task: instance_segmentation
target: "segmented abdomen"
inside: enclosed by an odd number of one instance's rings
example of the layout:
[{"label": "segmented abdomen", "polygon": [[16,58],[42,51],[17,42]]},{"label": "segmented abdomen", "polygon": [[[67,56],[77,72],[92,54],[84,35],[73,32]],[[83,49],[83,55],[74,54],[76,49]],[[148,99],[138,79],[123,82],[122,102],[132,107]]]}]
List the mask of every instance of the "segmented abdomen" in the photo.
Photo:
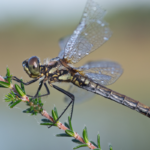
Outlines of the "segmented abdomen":
[{"label": "segmented abdomen", "polygon": [[89,91],[95,93],[104,97],[110,99],[114,101],[130,108],[137,111],[138,112],[150,118],[150,107],[147,106],[141,103],[140,102],[133,99],[122,94],[116,92],[97,83],[96,83],[93,81],[80,75],[74,75],[72,78],[72,83],[79,87]]}]

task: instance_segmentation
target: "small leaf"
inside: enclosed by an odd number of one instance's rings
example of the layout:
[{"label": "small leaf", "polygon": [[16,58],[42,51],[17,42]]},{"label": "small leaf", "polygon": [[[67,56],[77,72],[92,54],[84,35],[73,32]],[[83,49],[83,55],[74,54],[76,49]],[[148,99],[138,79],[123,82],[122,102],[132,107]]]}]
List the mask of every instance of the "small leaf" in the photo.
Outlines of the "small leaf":
[{"label": "small leaf", "polygon": [[30,106],[30,110],[33,111],[34,109],[34,107],[32,106]]},{"label": "small leaf", "polygon": [[74,137],[75,133],[73,131],[69,130],[65,130],[66,133],[72,137]]},{"label": "small leaf", "polygon": [[95,148],[97,149],[93,149],[96,150],[102,150],[98,148]]},{"label": "small leaf", "polygon": [[85,125],[85,129],[86,133],[85,131],[86,135],[87,139],[88,139],[88,135],[87,128]]},{"label": "small leaf", "polygon": [[16,84],[15,83],[15,88],[18,93],[21,97],[25,96],[25,94],[20,87]]},{"label": "small leaf", "polygon": [[109,142],[109,150],[113,150],[112,146]]},{"label": "small leaf", "polygon": [[41,121],[46,122],[52,122],[48,119],[44,119],[46,118],[42,119],[41,120]]},{"label": "small leaf", "polygon": [[83,138],[86,144],[87,143],[89,142],[87,135],[87,131],[86,126],[83,130]]},{"label": "small leaf", "polygon": [[2,81],[0,81],[0,86],[5,88],[9,88],[10,86],[10,84],[6,82]]},{"label": "small leaf", "polygon": [[56,121],[58,117],[57,116],[54,110],[52,110],[52,114],[54,121]]},{"label": "small leaf", "polygon": [[0,87],[5,88],[7,88],[1,85],[0,86]]},{"label": "small leaf", "polygon": [[[38,96],[41,96],[40,92],[39,91]],[[38,97],[38,100],[41,100],[41,97]]]},{"label": "small leaf", "polygon": [[71,136],[65,133],[60,133],[62,134],[58,134],[55,136],[60,137],[69,137]]},{"label": "small leaf", "polygon": [[50,122],[48,123],[49,122],[45,123],[47,122],[43,123],[40,123],[40,125],[43,125],[54,126],[54,124]]},{"label": "small leaf", "polygon": [[43,106],[43,104],[41,100],[41,97],[39,97],[41,95],[39,91],[38,95],[38,102],[40,106]]},{"label": "small leaf", "polygon": [[31,109],[29,107],[28,109],[21,111],[24,113],[31,113]]},{"label": "small leaf", "polygon": [[97,138],[98,149],[99,147],[101,150],[100,141],[100,135],[98,133]]},{"label": "small leaf", "polygon": [[88,145],[86,144],[82,144],[72,149],[77,149],[81,147],[88,147]]},{"label": "small leaf", "polygon": [[83,143],[76,139],[72,139],[73,142],[79,144],[83,144]]},{"label": "small leaf", "polygon": [[33,112],[32,115],[37,115],[38,113],[37,112]]},{"label": "small leaf", "polygon": [[7,69],[7,75],[6,73],[8,83],[10,84],[11,82],[11,76],[10,78],[11,74],[10,76],[10,71],[8,67],[7,67],[6,71]]},{"label": "small leaf", "polygon": [[[25,91],[24,85],[21,81],[20,85],[21,83],[21,88],[24,93],[25,94],[26,94]],[[24,81],[22,79],[19,80]]]},{"label": "small leaf", "polygon": [[11,108],[12,108],[16,105],[20,103],[22,100],[17,100],[17,101],[11,104],[10,107]]},{"label": "small leaf", "polygon": [[70,116],[68,116],[69,127],[72,132],[73,130],[71,120]]},{"label": "small leaf", "polygon": [[56,107],[54,107],[54,110],[57,117],[58,119],[58,113]]},{"label": "small leaf", "polygon": [[113,150],[113,148],[111,147],[109,147],[109,150]]},{"label": "small leaf", "polygon": [[8,106],[11,106],[13,103],[13,101],[11,101]]},{"label": "small leaf", "polygon": [[98,147],[95,142],[91,141],[90,142],[96,147]]},{"label": "small leaf", "polygon": [[13,101],[11,99],[7,98],[5,98],[5,102],[8,102]]},{"label": "small leaf", "polygon": [[71,128],[69,127],[68,123],[65,122],[64,125],[69,129]]}]

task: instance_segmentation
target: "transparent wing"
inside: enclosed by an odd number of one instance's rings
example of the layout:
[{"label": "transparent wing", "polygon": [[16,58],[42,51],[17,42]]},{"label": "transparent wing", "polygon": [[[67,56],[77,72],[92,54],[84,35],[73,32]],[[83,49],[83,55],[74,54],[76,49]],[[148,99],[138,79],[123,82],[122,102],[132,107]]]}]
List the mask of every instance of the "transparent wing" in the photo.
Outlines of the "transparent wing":
[{"label": "transparent wing", "polygon": [[123,71],[123,70],[119,64],[114,62],[108,61],[97,61],[95,62],[90,62],[81,67],[75,69],[79,71],[79,73],[80,73],[89,78],[100,84],[105,86],[108,85],[112,84],[113,83],[119,78]]},{"label": "transparent wing", "polygon": [[59,41],[59,45],[61,49],[60,53],[59,53],[58,57],[62,59],[65,53],[65,47],[67,43],[71,36],[67,36],[65,37],[60,39]]},{"label": "transparent wing", "polygon": [[[84,101],[87,100],[91,99],[95,94],[93,93],[80,88],[72,84],[70,84],[70,86],[68,90],[68,92],[72,93],[75,97],[75,103],[79,103]],[[70,102],[70,98],[67,96],[66,95],[64,99],[65,101],[65,102],[69,103]]]},{"label": "transparent wing", "polygon": [[111,32],[109,28],[108,27],[107,23],[104,22],[103,19],[105,12],[99,5],[99,4],[94,1],[96,0],[87,0],[87,4],[86,4],[82,18],[79,25],[78,26],[71,36],[69,40],[66,45],[65,50],[64,59],[65,59],[70,63],[76,63],[85,56],[87,55],[98,48],[99,47],[110,38],[111,34]]}]

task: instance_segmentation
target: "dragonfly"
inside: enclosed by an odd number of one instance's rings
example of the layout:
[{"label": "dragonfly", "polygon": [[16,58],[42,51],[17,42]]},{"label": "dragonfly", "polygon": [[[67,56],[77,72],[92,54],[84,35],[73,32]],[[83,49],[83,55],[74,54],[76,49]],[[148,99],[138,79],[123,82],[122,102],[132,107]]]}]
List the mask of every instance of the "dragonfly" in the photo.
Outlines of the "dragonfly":
[{"label": "dragonfly", "polygon": [[75,97],[70,91],[67,91],[53,84],[57,82],[62,82],[71,83],[77,87],[99,95],[118,103],[130,108],[150,118],[150,107],[147,106],[131,98],[119,93],[112,90],[104,86],[110,85],[115,82],[122,74],[123,70],[119,64],[115,62],[103,60],[101,61],[90,62],[80,67],[74,67],[73,64],[77,63],[84,57],[88,55],[92,52],[97,49],[110,38],[112,33],[107,24],[103,19],[105,15],[106,11],[102,9],[98,3],[94,0],[87,0],[87,1],[80,23],[71,35],[64,38],[60,39],[59,43],[61,50],[58,57],[54,58],[47,62],[42,65],[39,58],[37,56],[33,56],[23,61],[22,65],[26,73],[33,79],[26,83],[22,81],[15,76],[12,77],[12,79],[18,82],[22,82],[24,85],[28,85],[40,80],[38,89],[36,93],[32,98],[36,98],[43,85],[45,86],[47,93],[39,96],[45,96],[50,94],[50,91],[47,85],[47,81],[50,86],[63,93],[71,99],[67,106],[58,118],[58,119],[64,114],[67,109],[71,106],[71,117],[72,119],[74,105]]}]

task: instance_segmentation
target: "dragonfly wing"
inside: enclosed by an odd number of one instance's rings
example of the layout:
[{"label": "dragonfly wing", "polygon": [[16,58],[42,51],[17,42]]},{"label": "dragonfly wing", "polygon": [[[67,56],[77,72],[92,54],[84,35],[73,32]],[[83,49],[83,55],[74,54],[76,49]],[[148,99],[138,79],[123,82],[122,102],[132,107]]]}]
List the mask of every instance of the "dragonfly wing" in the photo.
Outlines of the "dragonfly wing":
[{"label": "dragonfly wing", "polygon": [[84,10],[82,18],[79,25],[77,27],[75,31],[74,31],[66,45],[65,50],[64,59],[70,63],[76,63],[85,56],[87,55],[98,48],[111,37],[111,32],[109,28],[107,23],[103,21],[103,18],[106,12],[100,7],[98,3],[95,2],[95,0],[87,0],[87,3]]},{"label": "dragonfly wing", "polygon": [[[79,103],[84,101],[87,100],[91,99],[95,94],[87,91],[76,86],[72,84],[70,84],[70,86],[68,90],[68,92],[72,93],[75,97],[75,103]],[[65,101],[65,102],[69,103],[70,102],[70,98],[67,96],[66,95],[64,99]]]},{"label": "dragonfly wing", "polygon": [[94,62],[90,62],[81,67],[75,69],[77,70],[82,74],[87,77],[100,84],[105,86],[108,85],[112,84],[113,83],[119,78],[123,71],[123,70],[119,64],[115,62],[107,61],[98,61]]},{"label": "dragonfly wing", "polygon": [[65,53],[65,47],[67,43],[70,38],[70,36],[66,36],[66,37],[60,39],[59,41],[59,45],[61,49],[60,53],[59,53],[58,57],[62,59]]}]

